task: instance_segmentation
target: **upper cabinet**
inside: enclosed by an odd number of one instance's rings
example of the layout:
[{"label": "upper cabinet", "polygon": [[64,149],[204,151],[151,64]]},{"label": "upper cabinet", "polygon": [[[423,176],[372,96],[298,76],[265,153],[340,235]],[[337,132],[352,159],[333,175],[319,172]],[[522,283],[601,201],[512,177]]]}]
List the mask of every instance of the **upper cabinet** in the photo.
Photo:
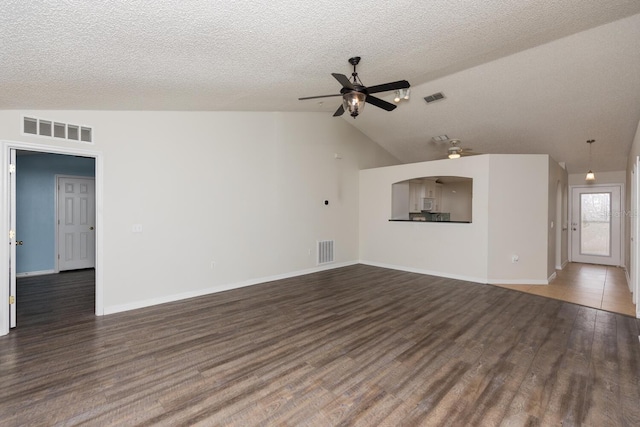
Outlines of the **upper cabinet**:
[{"label": "upper cabinet", "polygon": [[424,197],[429,198],[435,198],[436,196],[436,181],[433,179],[423,179],[425,191],[425,193]]},{"label": "upper cabinet", "polygon": [[437,211],[440,204],[441,184],[437,183],[434,178],[416,178],[418,179],[409,180],[409,212],[414,213],[418,213],[425,209],[424,198],[432,199],[431,209],[426,209],[427,210]]},{"label": "upper cabinet", "polygon": [[423,200],[422,200],[425,196],[425,188],[424,184],[422,180],[413,180],[409,182],[409,211],[413,213],[420,212],[422,209],[423,204]]}]

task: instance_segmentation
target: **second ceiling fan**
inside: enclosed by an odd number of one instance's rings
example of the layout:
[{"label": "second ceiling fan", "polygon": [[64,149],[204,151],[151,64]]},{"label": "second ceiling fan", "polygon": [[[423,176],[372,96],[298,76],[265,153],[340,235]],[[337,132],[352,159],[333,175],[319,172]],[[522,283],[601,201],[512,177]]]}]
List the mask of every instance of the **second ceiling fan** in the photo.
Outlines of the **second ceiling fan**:
[{"label": "second ceiling fan", "polygon": [[474,155],[477,153],[470,153],[471,149],[467,148],[464,148],[460,146],[461,141],[458,139],[451,139],[448,141],[449,145],[447,152],[447,157],[450,159],[456,159],[462,156],[467,156]]},{"label": "second ceiling fan", "polygon": [[304,100],[338,96],[343,96],[343,103],[332,116],[341,116],[346,110],[353,118],[357,117],[364,107],[365,103],[369,103],[387,111],[393,111],[397,106],[379,98],[372,96],[371,94],[400,89],[406,89],[410,87],[409,81],[404,80],[377,85],[369,87],[364,86],[358,76],[356,67],[361,58],[359,57],[353,57],[349,59],[349,63],[353,65],[352,82],[344,74],[332,73],[332,76],[343,86],[339,94],[324,95],[299,98],[299,100]]}]

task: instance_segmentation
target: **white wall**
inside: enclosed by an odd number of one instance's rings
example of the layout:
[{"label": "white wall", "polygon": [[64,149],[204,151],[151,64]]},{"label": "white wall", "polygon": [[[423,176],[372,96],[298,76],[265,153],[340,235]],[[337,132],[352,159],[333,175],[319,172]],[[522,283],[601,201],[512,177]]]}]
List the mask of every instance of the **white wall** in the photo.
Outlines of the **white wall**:
[{"label": "white wall", "polygon": [[[487,227],[488,165],[490,156],[473,156],[459,159],[455,161],[443,160],[410,164],[366,170],[360,171],[360,261],[364,263],[481,282],[487,278],[486,248],[488,244]],[[473,178],[474,197],[473,201],[474,223],[468,224],[424,222],[390,222],[393,183],[423,176],[461,176]]]},{"label": "white wall", "polygon": [[472,208],[473,193],[472,184],[470,181],[460,181],[443,184],[441,188],[441,212],[446,212],[450,213],[450,221],[471,221],[473,213]]},{"label": "white wall", "polygon": [[[490,172],[491,178],[489,200],[489,259],[488,278],[493,283],[547,283],[547,258],[548,246],[547,242],[548,196],[548,177],[549,155],[491,155]],[[512,262],[512,255],[518,255],[519,261]]]},{"label": "white wall", "polygon": [[[0,111],[0,140],[24,142],[101,151],[104,162],[104,306],[107,313],[188,295],[221,290],[280,275],[294,274],[315,269],[315,246],[318,239],[335,239],[336,265],[358,262],[358,174],[360,169],[393,164],[398,161],[344,120],[317,113],[164,112],[72,111]],[[20,134],[21,114],[93,126],[95,142],[93,146]],[[144,233],[135,234],[131,231],[132,224],[143,224]]]},{"label": "white wall", "polygon": [[575,173],[569,174],[569,185],[578,185],[582,186],[592,184],[620,184],[625,183],[626,177],[626,171],[618,171],[598,172],[597,170],[595,171],[596,181],[588,182],[585,180],[586,172],[582,173]]},{"label": "white wall", "polygon": [[[638,212],[635,206],[629,206],[632,199],[631,194],[632,185],[631,182],[633,168],[640,153],[640,123],[639,121],[632,145],[629,152],[626,175],[625,199],[629,201],[627,211],[628,215],[625,215],[625,230],[630,231],[624,234],[625,262],[625,266],[629,269],[632,264],[630,258],[632,252],[631,247],[631,233],[633,229],[631,221],[637,219]],[[640,319],[640,300],[638,296],[640,293],[640,284],[636,282],[631,281],[629,284],[630,288],[634,295],[634,302],[636,302],[636,317]],[[640,174],[640,171],[635,172]],[[640,277],[640,274],[635,275]]]},{"label": "white wall", "polygon": [[[442,160],[364,170],[360,172],[360,256],[363,263],[485,283],[547,283],[547,241],[549,156],[543,155],[483,155],[451,160]],[[405,222],[389,221],[391,213],[391,191],[393,183],[422,176],[463,176],[473,178],[473,222],[469,224],[430,222]],[[511,263],[513,253],[521,257],[518,263]]]},{"label": "white wall", "polygon": [[408,182],[403,182],[399,183],[394,183],[392,190],[392,209],[390,218],[397,219],[409,219],[410,194],[410,186]]},{"label": "white wall", "polygon": [[568,240],[569,236],[568,203],[568,175],[565,169],[550,157],[548,159],[548,196],[547,245],[548,249],[547,274],[550,279],[555,273],[556,268],[564,266],[568,261]]}]

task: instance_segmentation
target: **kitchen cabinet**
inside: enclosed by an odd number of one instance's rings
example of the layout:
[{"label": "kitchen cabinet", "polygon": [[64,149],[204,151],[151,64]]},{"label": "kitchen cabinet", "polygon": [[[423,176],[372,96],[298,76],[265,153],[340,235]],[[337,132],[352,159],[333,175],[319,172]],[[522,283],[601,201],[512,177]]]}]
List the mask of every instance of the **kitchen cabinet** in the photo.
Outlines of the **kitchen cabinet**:
[{"label": "kitchen cabinet", "polygon": [[435,180],[428,179],[424,179],[423,181],[424,185],[424,196],[422,197],[429,198],[435,198],[436,187],[436,183]]},{"label": "kitchen cabinet", "polygon": [[442,196],[442,184],[436,182],[435,186],[435,190],[434,199],[435,199],[434,206],[434,211],[437,212],[441,212],[442,208],[442,202],[441,204]]},{"label": "kitchen cabinet", "polygon": [[433,200],[433,204],[432,211],[438,212],[441,207],[442,184],[438,183],[432,179],[417,179],[409,181],[409,212],[413,213],[420,212],[424,209],[423,204],[423,199],[428,198]]},{"label": "kitchen cabinet", "polygon": [[424,197],[425,191],[423,182],[421,180],[409,181],[409,212],[420,212],[422,209],[422,200]]}]

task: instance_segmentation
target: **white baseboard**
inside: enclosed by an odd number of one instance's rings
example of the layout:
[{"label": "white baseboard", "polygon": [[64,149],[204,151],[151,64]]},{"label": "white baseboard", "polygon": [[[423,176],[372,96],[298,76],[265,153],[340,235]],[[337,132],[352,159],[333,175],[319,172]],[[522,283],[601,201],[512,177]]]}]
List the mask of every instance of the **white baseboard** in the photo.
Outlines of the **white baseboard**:
[{"label": "white baseboard", "polygon": [[152,306],[211,294],[277,280],[280,280],[305,275],[317,272],[350,266],[359,263],[356,261],[329,264],[321,266],[278,275],[263,277],[240,282],[219,285],[214,287],[207,288],[176,294],[123,304],[111,306],[105,306],[104,311],[105,315],[128,311]]},{"label": "white baseboard", "polygon": [[488,281],[489,284],[498,285],[549,285],[548,280],[532,279],[519,279],[515,280],[511,279],[510,280],[504,279],[494,280],[496,279],[492,279]]},{"label": "white baseboard", "polygon": [[359,260],[361,264],[403,271],[434,276],[447,278],[478,283],[485,284],[487,283],[486,279],[468,276],[445,273],[437,271],[428,270],[396,265],[375,262],[363,260]]},{"label": "white baseboard", "polygon": [[548,285],[548,280],[532,279],[504,280],[500,279],[489,279],[446,273],[435,271],[403,266],[360,260],[361,265],[362,264],[391,269],[441,277],[484,284],[512,284],[519,285],[517,284],[530,285]]},{"label": "white baseboard", "polygon": [[28,272],[16,273],[16,277],[20,277],[35,276],[53,274],[57,272],[54,270],[43,270],[41,271],[36,271]]}]

